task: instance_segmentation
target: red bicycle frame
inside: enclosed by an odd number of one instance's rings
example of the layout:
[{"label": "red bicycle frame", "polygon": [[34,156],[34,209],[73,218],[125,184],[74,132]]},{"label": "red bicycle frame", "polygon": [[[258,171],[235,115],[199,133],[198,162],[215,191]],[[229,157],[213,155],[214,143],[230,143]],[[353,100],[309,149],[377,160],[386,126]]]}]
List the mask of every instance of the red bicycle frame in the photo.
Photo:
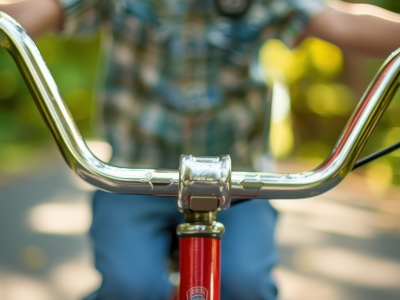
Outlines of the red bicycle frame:
[{"label": "red bicycle frame", "polygon": [[221,241],[217,238],[191,237],[181,237],[180,240],[180,281],[178,297],[179,300],[220,300],[220,253]]}]

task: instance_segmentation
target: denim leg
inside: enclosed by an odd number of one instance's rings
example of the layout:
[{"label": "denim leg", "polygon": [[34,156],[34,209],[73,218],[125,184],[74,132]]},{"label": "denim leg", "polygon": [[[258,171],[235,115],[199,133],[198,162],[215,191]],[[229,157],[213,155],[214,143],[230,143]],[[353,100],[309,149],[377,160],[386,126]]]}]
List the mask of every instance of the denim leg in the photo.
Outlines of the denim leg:
[{"label": "denim leg", "polygon": [[274,281],[271,276],[271,272],[278,259],[278,253],[274,239],[274,230],[277,217],[277,213],[266,200],[252,200],[233,207],[224,212],[219,213],[217,219],[224,224],[226,231],[222,238],[222,264],[221,300],[277,300],[277,289]]},{"label": "denim leg", "polygon": [[[175,203],[176,197],[159,197],[143,195],[129,195],[111,194],[99,191],[95,195],[93,202],[93,223],[90,231],[94,246],[96,266],[103,276],[103,281],[99,290],[85,299],[90,300],[123,300],[127,299],[144,300],[165,300],[171,293],[171,288],[165,277],[166,264],[169,258],[169,243],[176,225],[182,221],[182,215],[177,211]],[[269,273],[277,260],[277,252],[274,241],[273,234],[276,218],[276,213],[266,200],[254,200],[231,208],[227,211],[219,213],[218,220],[225,225],[226,231],[222,239],[222,300],[276,300],[277,289]],[[172,226],[173,232],[169,230]]]},{"label": "denim leg", "polygon": [[96,191],[93,201],[93,221],[90,233],[93,241],[96,268],[103,274],[103,281],[98,291],[85,299],[92,300],[125,300],[129,299],[142,300],[166,300],[172,289],[166,278],[166,268],[169,257],[169,245],[171,237],[171,224],[173,232],[182,215],[177,211],[175,203],[176,197],[159,197],[144,195],[130,195],[112,194]]}]

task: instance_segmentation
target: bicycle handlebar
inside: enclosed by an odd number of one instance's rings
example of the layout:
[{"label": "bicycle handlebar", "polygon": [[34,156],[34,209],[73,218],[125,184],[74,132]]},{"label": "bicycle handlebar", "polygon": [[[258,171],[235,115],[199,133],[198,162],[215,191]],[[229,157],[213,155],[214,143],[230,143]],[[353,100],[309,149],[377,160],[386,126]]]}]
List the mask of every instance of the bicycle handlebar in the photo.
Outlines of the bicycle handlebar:
[{"label": "bicycle handlebar", "polygon": [[[0,45],[8,50],[16,62],[42,115],[50,129],[67,164],[77,175],[90,184],[105,191],[120,193],[167,195],[178,196],[179,172],[174,170],[121,168],[104,163],[94,156],[88,148],[75,123],[36,45],[21,26],[5,13],[0,12]],[[386,60],[363,96],[343,131],[329,156],[316,168],[306,172],[290,174],[267,173],[261,172],[232,172],[231,179],[231,196],[237,198],[291,199],[312,197],[323,193],[334,187],[348,174],[384,112],[389,105],[400,83],[400,48]]]}]

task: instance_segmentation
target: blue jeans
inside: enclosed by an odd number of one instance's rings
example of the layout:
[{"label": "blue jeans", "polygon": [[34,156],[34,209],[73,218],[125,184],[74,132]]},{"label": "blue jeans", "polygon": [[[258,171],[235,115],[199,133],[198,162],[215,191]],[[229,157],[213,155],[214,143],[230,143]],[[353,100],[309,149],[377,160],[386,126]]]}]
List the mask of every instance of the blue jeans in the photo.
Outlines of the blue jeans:
[{"label": "blue jeans", "polygon": [[[160,197],[144,195],[129,195],[113,194],[97,191],[94,196],[93,203],[93,222],[90,232],[93,242],[95,254],[95,265],[104,277],[100,289],[85,299],[102,300],[166,300],[172,294],[172,288],[167,280],[166,269],[169,258],[169,247],[172,235],[175,231],[176,226],[183,221],[183,215],[176,210],[176,197]],[[222,265],[221,300],[275,300],[277,296],[277,289],[271,275],[271,271],[277,260],[277,251],[274,241],[274,230],[277,214],[268,201],[254,200],[233,207],[218,214],[218,221],[224,224],[226,231],[222,238]]]}]

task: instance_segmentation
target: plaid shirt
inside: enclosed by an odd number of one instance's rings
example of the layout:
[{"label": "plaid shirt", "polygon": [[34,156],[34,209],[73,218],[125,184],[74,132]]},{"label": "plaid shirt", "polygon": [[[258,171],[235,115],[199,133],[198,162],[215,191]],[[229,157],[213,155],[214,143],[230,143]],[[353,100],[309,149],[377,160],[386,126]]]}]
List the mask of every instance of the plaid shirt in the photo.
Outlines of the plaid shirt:
[{"label": "plaid shirt", "polygon": [[104,132],[113,149],[112,163],[123,166],[177,168],[179,163],[179,155],[183,153],[204,156],[231,154],[234,169],[253,169],[252,161],[256,155],[250,150],[257,149],[259,153],[266,153],[271,102],[258,61],[258,52],[262,44],[269,38],[278,38],[291,45],[295,37],[303,31],[306,24],[311,17],[325,8],[321,0],[254,0],[245,15],[239,21],[219,15],[212,0],[59,0],[65,9],[66,20],[63,33],[83,35],[91,33],[101,25],[109,32],[105,42],[104,79],[99,98]]}]

